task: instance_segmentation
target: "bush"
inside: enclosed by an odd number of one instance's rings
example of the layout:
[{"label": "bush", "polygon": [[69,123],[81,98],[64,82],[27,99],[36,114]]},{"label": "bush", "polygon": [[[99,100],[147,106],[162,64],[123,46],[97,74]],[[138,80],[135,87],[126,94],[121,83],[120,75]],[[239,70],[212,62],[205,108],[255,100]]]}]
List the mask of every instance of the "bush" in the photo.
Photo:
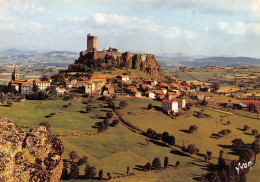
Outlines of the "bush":
[{"label": "bush", "polygon": [[198,127],[195,125],[191,125],[189,129],[189,133],[193,133],[193,132],[198,130]]},{"label": "bush", "polygon": [[154,106],[150,103],[149,102],[148,109],[149,110],[151,110],[153,107]]},{"label": "bush", "polygon": [[118,125],[119,121],[120,120],[114,119],[116,120],[113,120],[111,124],[109,125],[113,127],[114,127]]},{"label": "bush", "polygon": [[86,165],[85,170],[85,177],[88,179],[93,179],[95,176],[97,172],[95,167],[94,166]]},{"label": "bush", "polygon": [[152,168],[156,169],[154,170],[161,169],[161,162],[159,158],[158,157],[154,158],[154,159],[152,163]]},{"label": "bush", "polygon": [[150,171],[152,167],[151,163],[149,162],[145,165],[145,169],[148,171]]},{"label": "bush", "polygon": [[113,117],[113,113],[111,112],[107,112],[106,114],[107,118],[111,119]]},{"label": "bush", "polygon": [[45,122],[42,122],[38,125],[43,126],[45,126],[48,131],[50,131],[51,124],[47,121],[43,121]]},{"label": "bush", "polygon": [[119,103],[119,107],[122,109],[128,106],[128,103],[126,101],[122,101]]},{"label": "bush", "polygon": [[188,144],[187,151],[191,154],[197,154],[199,151],[198,147],[197,149],[196,146],[194,144],[190,144],[189,146]]}]

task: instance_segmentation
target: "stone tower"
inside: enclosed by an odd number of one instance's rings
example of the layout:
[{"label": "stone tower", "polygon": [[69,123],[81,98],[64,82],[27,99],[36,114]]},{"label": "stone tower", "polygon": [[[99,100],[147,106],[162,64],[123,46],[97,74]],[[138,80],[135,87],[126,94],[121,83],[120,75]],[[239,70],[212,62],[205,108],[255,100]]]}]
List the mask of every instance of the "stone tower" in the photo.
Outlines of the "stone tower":
[{"label": "stone tower", "polygon": [[90,33],[87,35],[87,51],[90,52],[94,50],[95,48],[97,51],[97,36],[91,36]]},{"label": "stone tower", "polygon": [[19,80],[19,74],[16,68],[16,66],[15,66],[13,71],[12,74],[12,80],[15,81]]}]

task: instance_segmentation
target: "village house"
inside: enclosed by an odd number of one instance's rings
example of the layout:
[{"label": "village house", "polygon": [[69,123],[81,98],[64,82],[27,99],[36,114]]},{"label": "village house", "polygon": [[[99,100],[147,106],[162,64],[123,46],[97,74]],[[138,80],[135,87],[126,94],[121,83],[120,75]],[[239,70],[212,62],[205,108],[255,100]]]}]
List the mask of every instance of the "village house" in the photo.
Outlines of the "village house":
[{"label": "village house", "polygon": [[29,83],[23,83],[21,86],[21,94],[28,95],[32,93],[33,89],[33,85]]},{"label": "village house", "polygon": [[215,98],[215,96],[210,94],[206,95],[205,94],[204,100],[209,101],[213,101]]},{"label": "village house", "polygon": [[167,113],[173,112],[176,113],[178,112],[178,102],[174,100],[172,100],[164,99],[162,102],[162,110]]},{"label": "village house", "polygon": [[126,75],[122,75],[118,76],[118,79],[123,82],[126,82],[130,80],[130,76]]},{"label": "village house", "polygon": [[196,96],[197,100],[201,100],[200,101],[204,100],[204,95],[198,95]]},{"label": "village house", "polygon": [[147,97],[154,99],[155,97],[155,93],[150,91],[149,91],[145,93]]},{"label": "village house", "polygon": [[103,85],[106,84],[106,79],[108,79],[104,76],[92,76],[90,79],[90,81],[97,82],[101,81],[102,83],[103,81]]},{"label": "village house", "polygon": [[50,87],[50,82],[48,81],[35,80],[34,84],[37,86],[38,86],[39,90],[44,90],[49,87]]},{"label": "village house", "polygon": [[166,96],[162,94],[158,94],[157,96],[156,94],[156,100],[160,100],[159,101],[164,99],[165,97]]},{"label": "village house", "polygon": [[153,80],[145,80],[143,81],[145,85],[146,84],[153,86],[155,86],[159,83],[157,81]]},{"label": "village house", "polygon": [[260,100],[244,100],[240,103],[246,106],[247,107],[250,105],[248,104],[253,104],[258,111],[260,108]]},{"label": "village house", "polygon": [[85,86],[85,94],[90,94],[88,95],[94,94],[95,90],[96,90],[95,85],[95,83],[90,81],[85,81],[84,88]]},{"label": "village house", "polygon": [[173,99],[177,97],[177,93],[173,92],[168,92],[168,98],[169,100]]},{"label": "village house", "polygon": [[185,99],[175,98],[170,99],[177,102],[178,102],[178,107],[185,107],[186,106],[186,102]]},{"label": "village house", "polygon": [[220,105],[222,105],[226,107],[229,107],[235,109],[240,109],[241,108],[241,104],[238,102],[225,102]]},{"label": "village house", "polygon": [[61,87],[56,87],[57,94],[59,95],[63,95],[67,90],[65,88]]}]

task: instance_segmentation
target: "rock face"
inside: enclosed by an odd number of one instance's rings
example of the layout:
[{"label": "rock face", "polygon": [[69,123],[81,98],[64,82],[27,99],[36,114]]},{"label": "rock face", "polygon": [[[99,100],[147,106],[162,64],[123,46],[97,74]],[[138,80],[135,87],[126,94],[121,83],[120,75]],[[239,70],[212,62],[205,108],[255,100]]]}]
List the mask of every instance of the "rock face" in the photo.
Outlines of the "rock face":
[{"label": "rock face", "polygon": [[10,120],[5,118],[1,118],[0,121],[0,181],[9,181],[13,182],[20,181],[59,181],[62,171],[63,164],[62,160],[63,152],[63,146],[61,141],[55,137],[49,134],[49,133],[44,126],[34,127],[36,128],[31,129],[29,133],[27,133],[16,126],[14,122]]},{"label": "rock face", "polygon": [[110,69],[113,67],[117,67],[135,69],[145,73],[151,76],[152,78],[157,79],[163,79],[164,75],[163,71],[161,67],[156,60],[154,55],[150,54],[144,54],[125,52],[126,53],[121,53],[116,50],[112,49],[101,51],[96,51],[94,48],[94,51],[88,52],[89,51],[84,51],[80,53],[80,55],[79,59],[74,62],[74,65],[69,66],[69,72],[70,71],[78,71],[80,70],[76,70],[80,67],[82,68],[85,66],[78,66],[81,64],[86,65],[85,69],[92,68],[100,70],[105,69]]}]

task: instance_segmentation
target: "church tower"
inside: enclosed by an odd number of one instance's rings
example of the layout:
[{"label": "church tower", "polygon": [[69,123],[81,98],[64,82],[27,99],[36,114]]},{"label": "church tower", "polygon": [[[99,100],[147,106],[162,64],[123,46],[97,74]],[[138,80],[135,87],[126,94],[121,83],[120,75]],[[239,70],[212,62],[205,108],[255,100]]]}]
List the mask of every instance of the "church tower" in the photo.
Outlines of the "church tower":
[{"label": "church tower", "polygon": [[15,66],[13,71],[12,74],[12,81],[16,81],[19,80],[19,74],[16,68],[16,66]]},{"label": "church tower", "polygon": [[94,49],[97,50],[97,36],[91,36],[90,33],[87,35],[87,51],[90,52],[94,51]]}]

